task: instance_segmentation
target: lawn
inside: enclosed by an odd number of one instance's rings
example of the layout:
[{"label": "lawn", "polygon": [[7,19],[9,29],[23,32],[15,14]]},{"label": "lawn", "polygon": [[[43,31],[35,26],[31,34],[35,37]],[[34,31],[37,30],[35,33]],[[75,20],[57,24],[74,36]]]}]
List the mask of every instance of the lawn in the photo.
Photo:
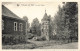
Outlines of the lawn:
[{"label": "lawn", "polygon": [[10,45],[4,45],[3,44],[2,49],[32,49],[36,47],[36,45],[32,43],[33,44],[22,44]]},{"label": "lawn", "polygon": [[74,43],[63,44],[52,46],[54,45],[44,47],[40,47],[37,49],[78,49],[78,43],[76,42],[72,42]]},{"label": "lawn", "polygon": [[4,45],[3,44],[2,49],[77,49],[78,47],[78,43],[77,42],[69,43],[64,44],[66,43],[62,43],[59,41],[52,40],[50,41],[37,41],[29,40],[27,41],[31,43],[22,44],[10,45]]}]

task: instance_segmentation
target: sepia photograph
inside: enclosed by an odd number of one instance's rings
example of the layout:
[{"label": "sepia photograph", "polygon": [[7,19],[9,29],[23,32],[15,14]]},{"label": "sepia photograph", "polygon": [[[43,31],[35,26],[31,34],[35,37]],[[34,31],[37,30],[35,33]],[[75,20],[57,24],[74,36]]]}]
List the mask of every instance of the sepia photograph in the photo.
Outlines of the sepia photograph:
[{"label": "sepia photograph", "polygon": [[2,49],[78,49],[78,2],[2,2],[1,6],[2,12],[2,16],[1,14],[2,18],[1,20],[2,22],[1,26],[2,32]]}]

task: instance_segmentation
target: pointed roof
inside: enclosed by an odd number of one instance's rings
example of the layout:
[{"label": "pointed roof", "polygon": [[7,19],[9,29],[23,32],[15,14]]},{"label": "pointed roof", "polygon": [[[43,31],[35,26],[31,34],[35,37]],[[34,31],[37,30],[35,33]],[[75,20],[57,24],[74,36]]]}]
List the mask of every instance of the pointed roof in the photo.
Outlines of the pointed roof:
[{"label": "pointed roof", "polygon": [[49,20],[50,18],[51,17],[47,15],[46,10],[45,9],[45,13],[42,20]]},{"label": "pointed roof", "polygon": [[15,14],[3,5],[2,6],[2,15],[5,16],[12,18],[20,19],[23,20]]}]

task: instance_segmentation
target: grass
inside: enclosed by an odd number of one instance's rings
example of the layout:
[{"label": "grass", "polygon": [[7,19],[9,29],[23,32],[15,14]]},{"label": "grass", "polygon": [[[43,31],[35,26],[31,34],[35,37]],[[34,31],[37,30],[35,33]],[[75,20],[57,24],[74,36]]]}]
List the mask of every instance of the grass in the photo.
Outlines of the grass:
[{"label": "grass", "polygon": [[40,47],[37,49],[78,49],[78,43],[77,42],[73,42],[71,43],[64,44],[60,44],[58,45],[59,44],[52,46],[54,45],[44,47]]},{"label": "grass", "polygon": [[[27,40],[29,41],[25,44],[21,44],[11,45],[4,45],[3,44],[2,49],[33,49],[42,47],[51,46],[62,45],[66,43],[62,41],[57,41],[53,40],[49,41],[39,41]],[[67,42],[66,44],[68,44]]]},{"label": "grass", "polygon": [[19,44],[15,45],[6,45],[2,46],[2,49],[31,49],[35,48],[35,45],[33,44]]}]

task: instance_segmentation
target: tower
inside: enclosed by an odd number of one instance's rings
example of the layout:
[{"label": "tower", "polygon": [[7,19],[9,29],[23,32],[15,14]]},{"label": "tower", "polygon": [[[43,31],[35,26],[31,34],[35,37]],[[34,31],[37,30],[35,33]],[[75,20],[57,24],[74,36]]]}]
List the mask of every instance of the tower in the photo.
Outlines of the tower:
[{"label": "tower", "polygon": [[50,16],[47,15],[46,11],[45,9],[45,13],[44,16],[42,20],[41,29],[41,35],[47,39],[45,40],[49,40],[49,32],[50,20]]}]

